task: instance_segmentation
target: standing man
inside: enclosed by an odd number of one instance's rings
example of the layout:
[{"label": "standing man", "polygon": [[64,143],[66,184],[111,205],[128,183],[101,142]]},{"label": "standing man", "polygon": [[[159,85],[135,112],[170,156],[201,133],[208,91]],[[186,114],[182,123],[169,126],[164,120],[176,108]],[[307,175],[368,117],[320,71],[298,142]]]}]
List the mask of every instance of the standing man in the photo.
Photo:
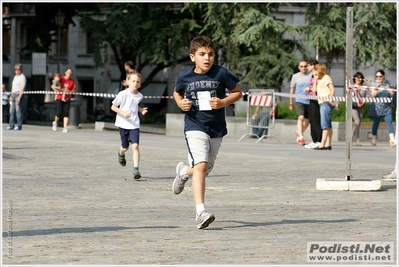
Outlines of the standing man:
[{"label": "standing man", "polygon": [[[292,75],[290,87],[290,94],[294,94],[307,96],[308,94],[305,89],[310,87],[310,81],[313,73],[307,71],[307,61],[301,60],[298,65],[299,72]],[[300,97],[295,98],[297,110],[297,132],[296,130],[297,141],[299,145],[305,145],[305,141],[303,135],[303,133],[307,128],[309,124],[309,105],[310,103],[309,99],[304,98]],[[290,104],[289,108],[291,112],[294,110],[293,103],[293,98],[290,98]]]},{"label": "standing man", "polygon": [[[11,107],[10,108],[10,118],[9,125],[6,130],[22,130],[22,119],[23,121],[21,106],[21,102],[26,85],[27,81],[26,77],[23,73],[23,66],[19,63],[14,66],[15,74],[12,83],[12,89],[11,94],[9,99]],[[17,126],[15,126],[15,115],[16,113]]]},{"label": "standing man", "polygon": [[[71,102],[72,94],[75,93],[76,88],[76,84],[72,78],[73,72],[71,68],[67,68],[65,72],[65,76],[60,77],[61,90],[52,84],[51,88],[56,92],[56,114],[52,126],[53,131],[57,131],[58,122],[61,116],[63,116],[63,133],[68,133],[68,129],[67,127],[69,119],[69,111]],[[63,96],[63,92],[65,92],[65,101],[62,101]]]}]

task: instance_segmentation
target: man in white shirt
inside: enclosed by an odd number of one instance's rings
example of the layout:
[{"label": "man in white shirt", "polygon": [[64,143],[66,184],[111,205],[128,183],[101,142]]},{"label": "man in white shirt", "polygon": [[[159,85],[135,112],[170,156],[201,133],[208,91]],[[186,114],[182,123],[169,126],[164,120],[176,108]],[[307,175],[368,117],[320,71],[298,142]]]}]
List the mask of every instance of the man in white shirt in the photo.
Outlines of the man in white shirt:
[{"label": "man in white shirt", "polygon": [[[23,73],[23,69],[22,65],[18,63],[14,66],[15,74],[12,83],[12,89],[11,94],[9,99],[11,107],[10,108],[10,118],[9,125],[6,130],[22,130],[22,119],[23,121],[21,106],[21,100],[26,86],[27,80]],[[17,125],[15,125],[15,113],[16,115]]]}]

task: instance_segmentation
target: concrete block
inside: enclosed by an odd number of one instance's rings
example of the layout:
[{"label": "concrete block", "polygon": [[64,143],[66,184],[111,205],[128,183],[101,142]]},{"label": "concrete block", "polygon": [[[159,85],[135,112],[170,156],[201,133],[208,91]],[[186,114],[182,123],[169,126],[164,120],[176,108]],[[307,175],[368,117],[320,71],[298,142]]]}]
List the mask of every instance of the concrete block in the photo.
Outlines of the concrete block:
[{"label": "concrete block", "polygon": [[97,121],[95,123],[95,130],[98,131],[103,131],[105,127],[105,122]]},{"label": "concrete block", "polygon": [[349,181],[342,179],[332,179],[318,178],[316,182],[316,190],[333,191],[377,191],[381,190],[381,180],[349,180]]},{"label": "concrete block", "polygon": [[96,131],[111,130],[118,130],[118,126],[117,128],[113,122],[108,122],[96,121],[95,123],[95,127],[94,127]]},{"label": "concrete block", "polygon": [[316,190],[333,191],[348,191],[349,189],[349,182],[343,179],[330,179],[318,178],[316,182]]},{"label": "concrete block", "polygon": [[352,191],[377,191],[381,190],[381,180],[350,180],[349,183],[349,190]]}]

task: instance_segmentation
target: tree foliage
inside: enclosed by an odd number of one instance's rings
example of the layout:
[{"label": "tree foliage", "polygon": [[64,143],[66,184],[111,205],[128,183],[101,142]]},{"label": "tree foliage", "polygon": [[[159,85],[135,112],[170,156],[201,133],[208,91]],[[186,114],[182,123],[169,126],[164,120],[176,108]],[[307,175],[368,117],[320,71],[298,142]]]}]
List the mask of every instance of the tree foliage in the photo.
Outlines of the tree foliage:
[{"label": "tree foliage", "polygon": [[121,80],[125,77],[124,62],[131,59],[135,65],[135,69],[141,72],[145,67],[149,66],[153,67],[150,74],[142,84],[142,88],[146,86],[158,72],[169,66],[172,66],[189,60],[187,48],[193,33],[200,31],[193,13],[180,12],[180,9],[172,3],[112,3],[110,12],[105,19],[99,19],[91,14],[81,14],[81,24],[85,31],[89,33],[94,43],[97,44],[95,61],[96,65],[100,66],[108,62],[109,56],[106,51],[108,46],[112,49],[113,56],[121,72]]},{"label": "tree foliage", "polygon": [[[396,56],[397,51],[396,16],[397,8],[396,3],[374,2],[360,2],[353,4],[353,27],[354,67],[359,69],[359,66],[369,67],[377,63],[384,68],[390,68],[396,66],[397,61]],[[346,23],[348,3],[320,3],[320,12],[317,12],[317,3],[309,3],[305,15],[306,25],[303,30],[306,34],[306,44],[310,47],[315,47],[318,43],[320,52],[326,55],[329,64],[340,55],[345,55],[346,45]]]},{"label": "tree foliage", "polygon": [[199,8],[203,10],[204,23],[204,27],[201,33],[208,34],[223,51],[221,62],[225,62],[227,67],[234,73],[241,78],[243,84],[247,84],[253,88],[265,87],[280,90],[283,80],[292,75],[298,63],[298,59],[295,52],[299,51],[305,53],[304,47],[295,38],[291,38],[297,31],[296,27],[275,19],[271,13],[279,8],[279,3],[208,3],[204,4],[188,3],[184,8],[191,9]]},{"label": "tree foliage", "polygon": [[[327,58],[327,65],[339,57],[345,56],[346,44],[346,15],[348,3],[332,2],[320,2],[320,12],[317,11],[317,3],[306,3],[305,25],[293,25],[276,19],[272,16],[282,6],[290,6],[298,3],[253,2],[187,3],[160,3],[116,2],[107,4],[110,8],[109,12],[100,14],[100,4],[92,3],[35,3],[36,19],[33,31],[35,39],[28,44],[27,49],[36,52],[47,52],[54,41],[57,28],[54,21],[54,15],[60,9],[66,16],[65,25],[75,22],[71,18],[77,16],[81,18],[81,24],[96,46],[95,61],[96,67],[103,66],[110,58],[117,63],[123,80],[125,75],[123,63],[130,59],[136,64],[135,68],[139,71],[150,65],[153,70],[143,83],[143,87],[150,82],[157,73],[165,68],[188,60],[188,46],[191,39],[198,34],[209,35],[220,49],[216,63],[226,66],[252,88],[265,87],[280,90],[284,80],[289,79],[297,69],[298,61],[303,58],[307,59],[317,45],[321,54]],[[377,63],[384,68],[396,67],[397,61],[397,27],[396,23],[397,4],[393,2],[358,2],[352,4],[354,12],[354,67],[368,67]],[[111,48],[112,54],[107,54],[107,48]]]}]

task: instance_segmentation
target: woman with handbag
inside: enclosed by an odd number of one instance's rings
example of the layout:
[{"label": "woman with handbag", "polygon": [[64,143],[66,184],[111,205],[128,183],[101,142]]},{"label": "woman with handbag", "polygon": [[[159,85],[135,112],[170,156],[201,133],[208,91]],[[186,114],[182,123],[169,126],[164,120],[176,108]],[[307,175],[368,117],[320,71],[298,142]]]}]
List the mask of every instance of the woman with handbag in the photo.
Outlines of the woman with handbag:
[{"label": "woman with handbag", "polygon": [[[374,121],[372,127],[372,141],[371,139],[372,146],[376,146],[377,133],[381,118],[384,118],[389,136],[390,141],[389,142],[390,146],[393,147],[395,146],[395,142],[394,131],[392,121],[392,110],[391,103],[387,102],[373,102],[369,110],[368,116],[373,117]],[[395,90],[389,90],[389,82],[385,80],[385,72],[382,70],[378,70],[376,73],[376,82],[371,86],[376,88],[371,91],[371,97],[376,98],[391,98]]]},{"label": "woman with handbag", "polygon": [[354,96],[355,100],[352,103],[352,117],[354,122],[353,129],[353,133],[352,137],[356,137],[356,146],[361,146],[360,139],[360,126],[363,118],[364,112],[364,106],[365,102],[361,101],[360,97],[366,97],[366,90],[362,90],[362,88],[364,81],[364,75],[360,72],[356,72],[353,77],[353,81],[355,85],[354,90]]}]

